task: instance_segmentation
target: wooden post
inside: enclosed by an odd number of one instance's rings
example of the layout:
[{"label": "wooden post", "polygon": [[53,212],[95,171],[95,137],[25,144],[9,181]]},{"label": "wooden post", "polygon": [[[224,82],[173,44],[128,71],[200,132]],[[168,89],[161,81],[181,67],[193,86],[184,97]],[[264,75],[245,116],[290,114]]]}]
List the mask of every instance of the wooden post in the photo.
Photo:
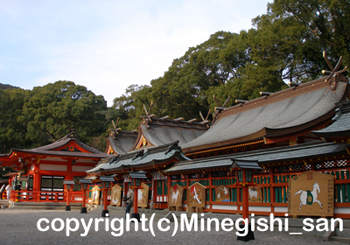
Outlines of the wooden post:
[{"label": "wooden post", "polygon": [[138,202],[137,204],[138,198],[138,190],[135,186],[135,188],[134,191],[135,189],[134,196],[134,212],[135,214],[138,213]]},{"label": "wooden post", "polygon": [[[170,195],[170,191],[171,185],[170,176],[166,176],[167,182],[167,194],[168,192],[167,196],[167,200],[166,205],[167,203],[167,208],[169,208],[168,204],[169,202]],[[165,186],[164,187],[165,189]]]},{"label": "wooden post", "polygon": [[209,192],[209,201],[210,205],[209,207],[211,211],[212,209],[213,196],[212,193],[212,174],[210,171],[209,176],[209,188],[208,186]]},{"label": "wooden post", "polygon": [[272,184],[275,183],[273,171],[273,167],[270,167],[270,175],[269,173],[270,179],[269,185],[270,191],[270,198],[271,206],[271,210],[270,212],[274,214],[275,210],[274,212],[274,206],[276,201],[275,194],[275,189]]},{"label": "wooden post", "polygon": [[242,218],[245,219],[247,218],[249,224],[249,211],[248,194],[248,186],[245,184],[244,183],[246,179],[246,170],[243,170],[243,184],[244,186],[242,188],[243,193],[242,194]]},{"label": "wooden post", "polygon": [[109,216],[109,212],[107,208],[107,194],[108,188],[103,188],[103,202],[104,210],[103,208],[102,215],[100,216],[104,217],[108,217]]},{"label": "wooden post", "polygon": [[82,206],[80,214],[81,213],[87,213],[86,202],[86,191],[83,187],[83,191]]},{"label": "wooden post", "polygon": [[243,221],[244,224],[240,224],[240,226],[241,228],[246,227],[248,227],[248,233],[244,236],[237,236],[237,240],[246,241],[253,240],[255,239],[254,234],[249,223],[249,186],[247,185],[246,178],[246,169],[244,169],[243,172],[243,182],[241,190],[242,192],[242,217],[243,219],[247,219],[247,221]]},{"label": "wooden post", "polygon": [[33,191],[40,191],[40,189],[41,175],[37,173],[36,173],[38,170],[38,168],[35,164],[34,166],[34,171],[37,171],[34,173],[33,174]]},{"label": "wooden post", "polygon": [[138,212],[138,189],[140,188],[134,187],[134,213],[132,213],[131,218],[135,218],[139,223],[140,221],[140,216]]},{"label": "wooden post", "polygon": [[249,211],[248,194],[248,186],[246,185],[242,187],[242,192],[243,190],[242,197],[243,195],[242,209],[243,207],[242,214],[242,218],[245,219],[247,218],[248,220],[248,224],[249,222]]},{"label": "wooden post", "polygon": [[66,192],[67,193],[66,198],[66,207],[65,211],[71,211],[69,200],[69,195],[70,197],[69,193],[69,189],[67,189]]}]

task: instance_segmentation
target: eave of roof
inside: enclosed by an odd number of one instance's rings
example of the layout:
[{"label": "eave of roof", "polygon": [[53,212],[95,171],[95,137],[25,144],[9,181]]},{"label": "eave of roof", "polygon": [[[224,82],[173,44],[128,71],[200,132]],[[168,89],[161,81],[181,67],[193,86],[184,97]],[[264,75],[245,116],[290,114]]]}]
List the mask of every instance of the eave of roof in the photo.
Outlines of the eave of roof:
[{"label": "eave of roof", "polygon": [[105,158],[109,156],[108,154],[102,152],[96,153],[79,152],[63,151],[36,151],[20,149],[11,149],[11,151],[8,156],[11,156],[13,152],[14,153],[25,153],[33,155],[53,156],[66,157],[70,157],[89,158]]},{"label": "eave of roof", "polygon": [[181,149],[178,145],[178,142],[172,142],[172,143],[157,147],[148,148],[144,150],[134,151],[134,152],[118,156],[119,157],[109,158],[94,168],[85,172],[90,173],[95,173],[107,171],[115,171],[127,169],[132,169],[144,167],[148,166],[152,166],[163,163],[173,161],[190,160],[182,154]]},{"label": "eave of roof", "polygon": [[47,151],[52,151],[56,149],[60,148],[68,144],[72,141],[85,150],[92,153],[103,153],[83,143],[78,139],[76,138],[65,137],[67,136],[64,137],[50,144],[35,148],[31,149],[22,149],[22,151],[38,152]]},{"label": "eave of roof", "polygon": [[[27,155],[38,156],[48,156],[69,157],[76,158],[95,159],[99,159],[108,157],[109,155],[105,153],[99,151],[81,142],[76,138],[71,138],[66,136],[53,143],[43,146],[32,149],[20,149],[12,148],[8,154],[4,154],[0,155],[0,162],[4,163],[6,162],[12,164],[17,162],[15,156],[19,157],[16,153],[23,153]],[[68,145],[72,142],[75,142],[76,146],[80,147],[85,150],[85,152],[77,151],[59,150]]]},{"label": "eave of roof", "polygon": [[348,144],[344,143],[337,144],[333,142],[326,143],[322,142],[316,143],[308,143],[299,145],[280,147],[270,149],[266,149],[226,155],[215,157],[202,158],[179,162],[174,164],[175,165],[161,172],[166,173],[171,173],[201,169],[226,168],[231,167],[232,163],[232,158],[242,160],[249,160],[254,161],[258,160],[259,164],[263,164],[299,160],[316,157],[326,157],[335,154],[343,154],[347,153]]},{"label": "eave of roof", "polygon": [[312,132],[318,137],[328,138],[335,137],[346,137],[350,136],[350,101],[345,101],[339,104],[338,112],[334,119],[335,120],[331,125],[326,128],[320,130],[314,131]]}]

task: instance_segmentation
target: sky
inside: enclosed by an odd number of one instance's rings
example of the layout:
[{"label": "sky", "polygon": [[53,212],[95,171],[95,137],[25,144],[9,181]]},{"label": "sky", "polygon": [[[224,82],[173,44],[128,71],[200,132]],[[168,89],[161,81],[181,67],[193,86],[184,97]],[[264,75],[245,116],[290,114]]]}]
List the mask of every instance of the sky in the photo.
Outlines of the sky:
[{"label": "sky", "polygon": [[267,10],[267,3],[273,1],[259,0],[162,0],[94,0],[0,0],[0,83],[30,89],[60,80],[72,81],[76,84],[83,85],[97,95],[103,95],[109,107],[113,105],[113,99],[124,94],[127,87],[133,84],[144,85],[150,85],[151,80],[162,77],[171,65],[174,59],[182,57],[190,47],[194,47],[208,40],[211,35],[218,31],[226,31],[235,33],[252,28],[251,20],[259,15],[265,14]]}]

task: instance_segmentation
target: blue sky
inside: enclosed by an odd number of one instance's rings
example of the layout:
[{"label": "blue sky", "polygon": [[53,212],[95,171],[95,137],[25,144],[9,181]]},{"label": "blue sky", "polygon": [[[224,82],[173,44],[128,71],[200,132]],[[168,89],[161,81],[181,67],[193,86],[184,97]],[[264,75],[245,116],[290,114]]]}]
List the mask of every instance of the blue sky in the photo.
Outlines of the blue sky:
[{"label": "blue sky", "polygon": [[176,0],[172,1],[150,0],[146,1],[136,0],[101,0],[97,1],[87,0],[0,0],[0,83],[31,89],[36,86],[40,86],[60,80],[68,80],[84,86],[98,95],[103,95],[111,107],[113,99],[123,94],[128,86],[132,84],[150,84],[151,80],[162,76],[174,59],[181,57],[188,49],[202,43],[208,39],[211,34],[221,30],[238,33],[242,30],[252,29],[251,19],[255,17],[266,13],[268,1],[262,0]]}]

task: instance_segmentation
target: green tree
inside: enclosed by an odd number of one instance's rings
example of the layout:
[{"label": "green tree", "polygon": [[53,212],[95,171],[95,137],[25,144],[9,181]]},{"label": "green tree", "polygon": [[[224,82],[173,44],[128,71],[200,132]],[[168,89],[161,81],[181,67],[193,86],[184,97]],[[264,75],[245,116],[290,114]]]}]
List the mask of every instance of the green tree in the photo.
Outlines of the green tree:
[{"label": "green tree", "polygon": [[0,90],[0,110],[1,114],[0,119],[0,153],[8,153],[10,149],[15,147],[22,148],[26,147],[28,145],[28,141],[25,136],[26,132],[26,126],[18,120],[22,113],[22,108],[24,104],[25,99],[29,96],[29,91],[15,88],[13,89]]},{"label": "green tree", "polygon": [[32,141],[32,147],[44,145],[59,139],[65,135],[71,130],[76,130],[78,136],[81,141],[88,143],[95,137],[100,136],[105,130],[106,124],[104,111],[106,110],[106,102],[102,96],[96,96],[93,92],[88,90],[85,86],[76,85],[72,82],[66,81],[56,81],[58,82],[48,84],[42,87],[35,87],[31,92],[30,97],[27,98],[23,106],[23,113],[18,119],[19,122],[26,125],[27,132],[26,139]]},{"label": "green tree", "polygon": [[[306,36],[305,41],[313,42],[315,46],[318,46],[320,50],[326,50],[330,57],[337,60],[339,56],[343,56],[344,60],[344,64],[349,65],[350,57],[350,4],[348,0],[276,0],[267,6],[269,10],[267,14],[271,19],[281,18],[286,19],[292,18],[295,21],[302,27]],[[318,55],[319,59],[323,59],[321,55]],[[309,57],[315,59],[318,57]]]},{"label": "green tree", "polygon": [[[134,84],[129,86],[126,90],[126,93],[119,97],[114,99],[114,103],[112,109],[109,113],[108,117],[111,119],[116,120],[119,116],[120,120],[118,126],[123,130],[137,130],[140,123],[140,116],[145,114],[143,110],[143,104],[149,105],[151,96],[149,94],[150,90],[150,86],[139,86]],[[110,122],[110,129],[112,125]]]}]

